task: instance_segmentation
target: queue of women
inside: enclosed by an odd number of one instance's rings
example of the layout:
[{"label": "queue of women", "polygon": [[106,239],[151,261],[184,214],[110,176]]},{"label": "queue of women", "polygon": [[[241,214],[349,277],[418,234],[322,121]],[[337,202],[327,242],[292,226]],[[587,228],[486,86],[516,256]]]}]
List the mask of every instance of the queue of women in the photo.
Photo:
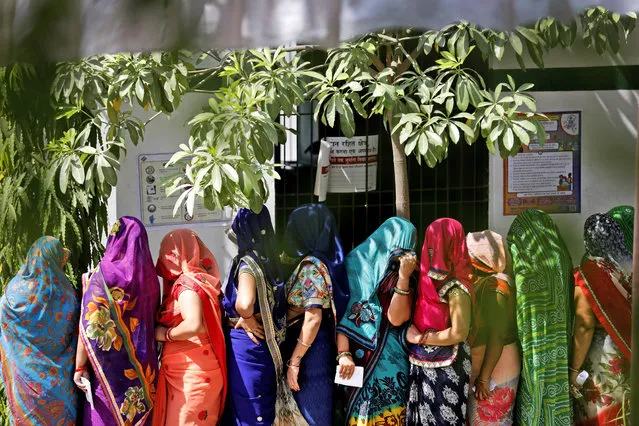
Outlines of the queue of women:
[{"label": "queue of women", "polygon": [[[630,300],[633,208],[623,206],[587,219],[584,232],[586,255],[575,270],[558,230],[548,214],[530,209],[516,217],[506,240],[490,230],[466,235],[461,224],[453,219],[438,219],[427,228],[418,263],[415,228],[409,221],[396,217],[388,219],[366,240],[345,256],[334,216],[325,205],[302,205],[290,215],[284,238],[285,251],[278,250],[269,212],[239,211],[228,234],[238,250],[224,283],[212,252],[194,232],[184,229],[172,231],[162,240],[157,265],[153,264],[145,229],[137,219],[123,216],[112,229],[103,259],[83,280],[80,298],[62,270],[70,254],[54,237],[43,237],[34,243],[23,267],[8,285],[0,301],[2,376],[14,425],[355,425],[616,424],[629,398]],[[357,367],[363,367],[362,387],[335,386],[335,375],[349,381]]]}]

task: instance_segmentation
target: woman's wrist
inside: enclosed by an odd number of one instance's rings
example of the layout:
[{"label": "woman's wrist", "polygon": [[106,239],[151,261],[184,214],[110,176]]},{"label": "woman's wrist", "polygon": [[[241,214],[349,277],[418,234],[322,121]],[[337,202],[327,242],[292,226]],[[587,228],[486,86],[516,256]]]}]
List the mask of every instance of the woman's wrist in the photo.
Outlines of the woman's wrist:
[{"label": "woman's wrist", "polygon": [[87,365],[82,365],[84,366],[76,366],[75,371],[75,373],[82,372],[82,371],[86,371],[88,369]]},{"label": "woman's wrist", "polygon": [[248,320],[254,317],[255,315],[255,313],[252,313],[252,314],[246,317],[241,315],[240,313],[240,317],[244,320]]}]

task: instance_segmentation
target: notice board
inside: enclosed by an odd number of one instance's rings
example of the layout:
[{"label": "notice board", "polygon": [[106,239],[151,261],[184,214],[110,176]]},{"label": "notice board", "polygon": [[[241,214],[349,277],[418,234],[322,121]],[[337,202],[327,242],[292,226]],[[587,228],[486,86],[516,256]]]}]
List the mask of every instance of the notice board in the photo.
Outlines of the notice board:
[{"label": "notice board", "polygon": [[173,154],[143,154],[138,156],[138,166],[140,201],[140,217],[145,226],[176,226],[197,223],[227,223],[233,218],[231,209],[211,211],[205,208],[201,200],[196,198],[194,210],[192,216],[187,213],[186,206],[182,205],[174,217],[173,210],[181,192],[174,193],[171,197],[167,197],[165,188],[163,184],[184,171],[178,165],[165,167]]},{"label": "notice board", "polygon": [[516,215],[528,208],[534,208],[550,213],[579,213],[581,209],[581,124],[582,114],[578,111],[542,113],[549,119],[541,121],[546,131],[546,140],[543,146],[538,140],[532,139],[527,147],[523,146],[517,155],[504,160],[504,192],[503,215]]}]

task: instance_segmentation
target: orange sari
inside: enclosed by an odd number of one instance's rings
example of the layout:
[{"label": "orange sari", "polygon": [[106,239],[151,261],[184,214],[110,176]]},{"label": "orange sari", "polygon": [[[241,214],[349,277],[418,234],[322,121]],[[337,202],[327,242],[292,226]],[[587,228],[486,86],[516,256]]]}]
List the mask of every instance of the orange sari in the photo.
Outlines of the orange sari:
[{"label": "orange sari", "polygon": [[195,233],[189,230],[184,229],[170,232],[162,242],[157,266],[158,274],[163,277],[166,296],[159,317],[159,322],[166,327],[175,327],[183,321],[177,301],[182,292],[188,290],[194,291],[202,301],[204,321],[206,332],[183,341],[165,342],[163,350],[156,400],[153,417],[153,426],[182,426],[206,423],[214,425],[221,419],[227,386],[226,369],[225,344],[222,328],[222,315],[220,303],[221,289],[218,266],[212,254]]}]

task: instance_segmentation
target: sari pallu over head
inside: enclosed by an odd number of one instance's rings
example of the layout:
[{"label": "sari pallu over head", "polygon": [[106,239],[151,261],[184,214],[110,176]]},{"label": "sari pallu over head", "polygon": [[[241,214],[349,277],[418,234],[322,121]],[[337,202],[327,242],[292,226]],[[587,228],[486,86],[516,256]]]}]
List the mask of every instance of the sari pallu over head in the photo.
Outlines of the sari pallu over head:
[{"label": "sari pallu over head", "polygon": [[222,373],[224,386],[222,393],[222,401],[218,419],[222,415],[227,386],[225,341],[222,327],[221,292],[220,273],[215,257],[201,240],[196,233],[188,229],[178,229],[167,234],[162,240],[156,269],[158,274],[163,278],[164,291],[167,296],[158,315],[158,322],[166,326],[173,326],[181,323],[181,313],[175,309],[175,304],[182,290],[191,290],[197,294],[202,304],[203,314],[203,322]]},{"label": "sari pallu over head", "polygon": [[574,273],[575,282],[581,289],[595,315],[608,334],[629,362],[631,355],[631,342],[632,320],[631,306],[632,286],[631,281],[632,255],[624,245],[624,233],[621,226],[608,215],[600,214],[595,214],[586,221],[584,229],[585,246],[590,255]]},{"label": "sari pallu over head", "polygon": [[68,426],[76,424],[77,392],[72,380],[77,340],[76,330],[79,311],[79,305],[75,290],[65,275],[63,269],[69,254],[59,241],[52,237],[42,237],[35,242],[29,252],[25,264],[7,286],[0,301],[0,322],[2,326],[0,333],[0,354],[4,386],[13,424],[38,426],[48,424]]},{"label": "sari pallu over head", "polygon": [[387,273],[394,252],[398,249],[413,251],[416,241],[416,230],[413,224],[404,218],[392,217],[387,220],[365,241],[350,252],[346,257],[346,266],[350,291],[350,296],[346,311],[337,328],[339,332],[354,340],[368,350],[376,350],[378,342],[377,337],[381,326],[383,309],[378,296],[378,289]]},{"label": "sari pallu over head", "polygon": [[105,397],[104,403],[109,409],[109,413],[93,412],[85,414],[105,419],[110,418],[118,425],[145,425],[154,405],[157,381],[158,359],[154,334],[155,316],[159,303],[159,284],[149,248],[146,230],[138,219],[131,217],[122,217],[115,224],[108,239],[104,256],[96,269],[88,279],[83,279],[83,295],[80,328],[80,335],[89,357],[95,376],[101,387]]},{"label": "sari pallu over head", "polygon": [[238,211],[228,235],[238,246],[238,255],[234,258],[224,290],[223,307],[229,318],[240,318],[234,306],[236,305],[239,267],[243,263],[247,265],[255,279],[257,291],[257,299],[265,336],[265,341],[274,364],[277,381],[276,416],[274,425],[279,426],[296,424],[302,426],[307,424],[300,412],[285,380],[283,359],[279,346],[285,339],[287,306],[286,293],[275,234],[268,209],[264,206],[259,214],[244,208]]},{"label": "sari pallu over head", "polygon": [[348,282],[348,278],[344,261],[345,256],[339,236],[335,217],[327,206],[323,204],[308,204],[298,208],[290,214],[285,236],[285,251],[283,257],[298,266],[303,257],[312,256],[320,260],[327,267],[330,277],[331,290],[336,312],[336,321],[339,322],[343,316],[347,306],[350,292]]},{"label": "sari pallu over head", "polygon": [[509,250],[512,256],[516,291],[516,313],[518,334],[522,352],[522,372],[518,391],[515,418],[517,424],[572,424],[572,406],[569,391],[569,350],[572,339],[573,311],[572,305],[574,290],[572,279],[572,259],[556,225],[548,214],[540,210],[528,209],[518,215],[514,220],[508,233]]},{"label": "sari pallu over head", "polygon": [[[468,293],[471,298],[471,306],[474,306],[474,291],[472,283],[472,267],[466,244],[466,236],[462,226],[458,221],[448,218],[443,218],[435,221],[427,228],[421,256],[420,276],[415,310],[412,322],[422,333],[426,331],[441,331],[451,327],[449,305],[442,298],[452,286],[458,285]],[[411,363],[433,367],[450,365],[456,358],[458,345],[449,346],[429,347],[428,351],[420,345],[411,345],[410,352]]]}]

